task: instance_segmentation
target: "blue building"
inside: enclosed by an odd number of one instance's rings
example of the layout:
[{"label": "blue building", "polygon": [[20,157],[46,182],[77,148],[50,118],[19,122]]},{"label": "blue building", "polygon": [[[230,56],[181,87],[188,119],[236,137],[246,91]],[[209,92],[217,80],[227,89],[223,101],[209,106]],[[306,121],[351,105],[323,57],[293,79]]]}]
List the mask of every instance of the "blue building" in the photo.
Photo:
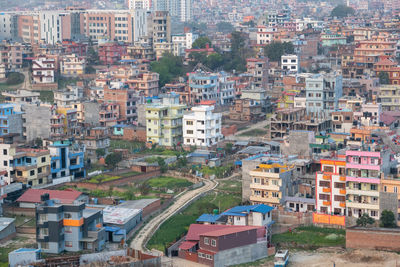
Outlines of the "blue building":
[{"label": "blue building", "polygon": [[64,140],[62,141],[55,141],[50,145],[48,147],[50,151],[51,159],[51,175],[52,179],[62,178],[68,176],[73,176],[73,178],[85,177],[84,162],[85,147],[73,142],[69,140]]},{"label": "blue building", "polygon": [[15,133],[21,135],[22,135],[22,112],[16,112],[15,109],[15,105],[11,104],[0,104],[0,136]]}]

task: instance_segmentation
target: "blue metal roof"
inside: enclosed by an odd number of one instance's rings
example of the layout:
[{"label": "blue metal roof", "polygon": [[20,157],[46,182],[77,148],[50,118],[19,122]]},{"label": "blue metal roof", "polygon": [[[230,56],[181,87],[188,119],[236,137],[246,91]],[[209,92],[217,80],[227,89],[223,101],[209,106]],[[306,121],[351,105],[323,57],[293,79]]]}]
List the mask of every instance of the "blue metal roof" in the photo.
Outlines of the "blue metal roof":
[{"label": "blue metal roof", "polygon": [[218,219],[220,216],[221,215],[207,214],[203,214],[195,221],[198,222],[204,222],[215,223]]},{"label": "blue metal roof", "polygon": [[114,226],[105,226],[105,231],[110,232],[116,232],[120,230],[122,230],[118,227]]},{"label": "blue metal roof", "polygon": [[238,206],[232,208],[221,214],[221,215],[240,216],[245,216],[250,212],[259,212],[265,214],[273,210],[274,208],[270,206],[263,204],[258,204],[258,205]]}]

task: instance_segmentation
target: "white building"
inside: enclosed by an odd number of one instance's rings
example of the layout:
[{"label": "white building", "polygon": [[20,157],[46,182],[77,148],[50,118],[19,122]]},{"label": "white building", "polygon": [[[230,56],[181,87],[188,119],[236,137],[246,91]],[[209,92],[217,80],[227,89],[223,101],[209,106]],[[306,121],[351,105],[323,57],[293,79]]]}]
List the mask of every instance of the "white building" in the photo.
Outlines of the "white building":
[{"label": "white building", "polygon": [[0,81],[6,79],[6,68],[5,64],[0,64]]},{"label": "white building", "polygon": [[221,132],[221,126],[222,114],[213,112],[215,106],[208,106],[201,105],[192,108],[190,113],[183,115],[183,133],[184,145],[191,146],[204,147],[208,147],[216,144],[224,138]]},{"label": "white building", "polygon": [[39,58],[32,61],[32,78],[34,83],[54,83],[55,81],[55,60],[51,58],[41,57],[39,57]]},{"label": "white building", "polygon": [[294,55],[291,54],[287,55],[282,55],[281,60],[281,64],[282,70],[288,74],[291,73],[298,73],[299,71],[299,59],[297,55]]},{"label": "white building", "polygon": [[42,11],[39,13],[40,29],[40,36],[42,40],[46,43],[51,44],[61,43],[63,39],[63,27],[62,23],[63,23],[62,17],[67,15],[67,13],[61,13],[58,11]]},{"label": "white building", "polygon": [[149,10],[151,9],[151,0],[129,0],[128,2],[129,10],[136,10],[140,9]]},{"label": "white building", "polygon": [[220,72],[219,75],[219,80],[220,102],[221,105],[229,105],[234,102],[235,94],[235,81],[228,78],[232,77],[228,74],[224,72]]},{"label": "white building", "polygon": [[158,11],[169,11],[171,17],[179,18],[178,19],[183,22],[189,21],[192,19],[193,7],[193,0],[153,0],[152,7],[153,10]]},{"label": "white building", "polygon": [[172,39],[173,53],[176,56],[184,56],[185,54],[185,49],[191,49],[192,47],[193,42],[198,38],[198,34],[194,34],[190,32],[183,34],[172,35]]},{"label": "white building", "polygon": [[265,26],[258,26],[257,29],[257,44],[260,45],[268,44],[273,41],[274,32],[276,31],[276,28],[268,28]]}]

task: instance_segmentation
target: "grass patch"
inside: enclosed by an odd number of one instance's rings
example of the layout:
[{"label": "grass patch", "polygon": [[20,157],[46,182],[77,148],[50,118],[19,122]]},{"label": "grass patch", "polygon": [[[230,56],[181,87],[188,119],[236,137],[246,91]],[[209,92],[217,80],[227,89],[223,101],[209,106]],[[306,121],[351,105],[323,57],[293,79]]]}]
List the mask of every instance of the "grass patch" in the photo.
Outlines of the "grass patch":
[{"label": "grass patch", "polygon": [[18,227],[23,225],[24,226],[29,227],[33,227],[36,225],[35,222],[35,218],[33,217],[20,215],[6,214],[5,213],[5,217],[13,218],[17,219],[15,221],[15,226]]},{"label": "grass patch", "polygon": [[144,162],[145,160],[145,162],[150,164],[157,163],[158,163],[158,157],[147,157],[149,158],[145,158]]},{"label": "grass patch", "polygon": [[100,174],[92,177],[88,180],[86,180],[86,182],[91,183],[96,183],[96,184],[105,182],[110,181],[116,180],[121,178],[121,176],[113,176],[104,174]]},{"label": "grass patch", "polygon": [[239,136],[257,136],[266,135],[267,133],[267,131],[262,129],[253,129],[248,131],[247,131],[240,134]]},{"label": "grass patch", "polygon": [[110,150],[117,149],[127,149],[132,153],[136,153],[142,151],[145,147],[145,143],[143,142],[134,141],[118,140],[110,140]]},{"label": "grass patch", "polygon": [[271,255],[267,257],[253,262],[245,263],[231,266],[234,267],[248,267],[265,266],[263,265],[274,261],[274,255]]},{"label": "grass patch", "polygon": [[223,193],[218,195],[210,194],[193,203],[185,210],[167,220],[151,238],[148,243],[148,248],[152,249],[154,248],[164,252],[164,248],[169,246],[181,238],[188,231],[190,224],[195,223],[195,221],[202,213],[212,213],[213,209],[220,207],[221,211],[223,211],[227,209],[240,204],[241,200],[241,196],[237,194],[227,194]]},{"label": "grass patch", "polygon": [[53,91],[50,91],[42,90],[37,92],[41,93],[40,94],[39,98],[42,102],[49,103],[54,103],[54,95]]},{"label": "grass patch", "polygon": [[241,193],[242,191],[242,184],[240,181],[230,180],[223,180],[219,181],[218,189],[224,191],[235,193]]},{"label": "grass patch", "polygon": [[199,169],[200,168],[196,168],[205,175],[209,176],[214,175],[218,178],[221,178],[229,176],[232,172],[234,168],[233,164],[228,164],[224,166],[215,167],[203,166]]},{"label": "grass patch", "polygon": [[299,227],[290,232],[280,234],[276,234],[272,236],[272,243],[273,243],[279,246],[286,247],[306,249],[314,249],[319,247],[334,246],[345,246],[345,230],[341,229],[324,228],[312,226],[306,226],[304,227]]},{"label": "grass patch", "polygon": [[0,266],[8,266],[8,255],[10,252],[22,247],[29,248],[34,248],[38,246],[34,243],[32,243],[28,242],[28,238],[24,237],[16,237],[10,242],[5,246],[0,247]]},{"label": "grass patch", "polygon": [[140,174],[140,172],[132,171],[128,171],[130,172],[127,172],[119,174],[119,176],[123,178],[133,176]]},{"label": "grass patch", "polygon": [[184,179],[175,178],[173,177],[162,176],[158,177],[152,178],[147,181],[150,186],[154,188],[162,188],[175,189],[179,188],[188,187],[192,185],[193,183]]}]

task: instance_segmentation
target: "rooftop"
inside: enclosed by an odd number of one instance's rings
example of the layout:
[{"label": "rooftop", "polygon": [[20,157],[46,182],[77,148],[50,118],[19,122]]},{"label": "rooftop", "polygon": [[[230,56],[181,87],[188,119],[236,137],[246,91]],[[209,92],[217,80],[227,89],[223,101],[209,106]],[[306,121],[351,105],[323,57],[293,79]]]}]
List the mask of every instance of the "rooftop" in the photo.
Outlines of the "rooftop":
[{"label": "rooftop", "polygon": [[136,209],[124,208],[117,206],[107,206],[103,211],[103,220],[105,224],[118,224],[123,225],[142,212],[142,210],[140,209]]},{"label": "rooftop", "polygon": [[17,199],[17,202],[41,203],[41,195],[48,193],[51,200],[52,199],[56,199],[60,200],[61,203],[66,204],[70,204],[74,202],[78,197],[82,195],[82,193],[78,191],[72,190],[57,190],[37,189],[28,189],[24,194]]}]

